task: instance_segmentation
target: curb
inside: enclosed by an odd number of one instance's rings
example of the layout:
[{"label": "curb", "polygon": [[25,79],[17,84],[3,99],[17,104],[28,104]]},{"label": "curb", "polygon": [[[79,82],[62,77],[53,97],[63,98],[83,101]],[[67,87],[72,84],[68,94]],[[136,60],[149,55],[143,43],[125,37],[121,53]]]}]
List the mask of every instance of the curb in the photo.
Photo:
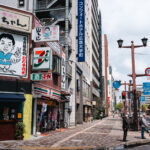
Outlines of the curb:
[{"label": "curb", "polygon": [[150,144],[150,139],[146,139],[144,140],[135,141],[127,142],[124,144],[125,149],[126,148],[133,147],[143,145]]}]

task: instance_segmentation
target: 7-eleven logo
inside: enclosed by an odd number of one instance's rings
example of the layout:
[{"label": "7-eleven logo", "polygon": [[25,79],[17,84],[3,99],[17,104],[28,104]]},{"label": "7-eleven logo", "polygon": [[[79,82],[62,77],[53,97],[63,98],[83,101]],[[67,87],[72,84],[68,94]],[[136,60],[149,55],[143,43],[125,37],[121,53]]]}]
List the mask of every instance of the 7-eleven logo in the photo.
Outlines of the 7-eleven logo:
[{"label": "7-eleven logo", "polygon": [[38,67],[45,62],[46,62],[50,59],[48,59],[49,55],[49,50],[39,50],[35,51],[35,53],[36,57],[38,55],[39,56],[38,61],[38,62],[34,64],[34,67]]}]

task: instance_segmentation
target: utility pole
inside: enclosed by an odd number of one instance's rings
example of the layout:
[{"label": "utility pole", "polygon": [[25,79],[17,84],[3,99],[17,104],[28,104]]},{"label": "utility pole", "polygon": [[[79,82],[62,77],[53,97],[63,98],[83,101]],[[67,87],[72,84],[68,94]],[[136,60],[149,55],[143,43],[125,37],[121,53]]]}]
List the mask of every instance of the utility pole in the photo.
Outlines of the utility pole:
[{"label": "utility pole", "polygon": [[123,42],[123,40],[121,40],[121,39],[117,41],[118,43],[119,48],[130,48],[131,50],[132,66],[132,73],[133,87],[133,91],[132,89],[133,95],[133,103],[134,109],[133,118],[134,130],[137,131],[138,129],[138,122],[137,107],[137,101],[136,86],[136,78],[135,69],[135,65],[134,50],[136,48],[138,48],[147,46],[147,40],[148,40],[147,38],[143,38],[142,41],[143,45],[134,45],[134,43],[135,42],[131,41],[131,46],[122,46]]}]

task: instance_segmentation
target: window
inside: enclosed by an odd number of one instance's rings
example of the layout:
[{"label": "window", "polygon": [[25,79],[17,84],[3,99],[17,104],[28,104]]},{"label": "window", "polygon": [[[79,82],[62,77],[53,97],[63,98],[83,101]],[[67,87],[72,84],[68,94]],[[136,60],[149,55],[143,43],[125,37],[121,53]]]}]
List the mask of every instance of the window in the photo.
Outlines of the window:
[{"label": "window", "polygon": [[18,6],[20,7],[24,7],[24,0],[18,0]]},{"label": "window", "polygon": [[60,62],[61,62],[59,57],[55,55],[53,55],[53,73],[60,74],[61,71],[60,66]]}]

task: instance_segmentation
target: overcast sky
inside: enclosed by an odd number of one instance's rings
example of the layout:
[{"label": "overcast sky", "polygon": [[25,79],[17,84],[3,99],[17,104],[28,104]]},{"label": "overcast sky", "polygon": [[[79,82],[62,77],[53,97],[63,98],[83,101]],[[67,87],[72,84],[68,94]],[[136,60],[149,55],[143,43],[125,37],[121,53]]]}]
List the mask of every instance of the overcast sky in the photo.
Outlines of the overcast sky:
[{"label": "overcast sky", "polygon": [[[98,0],[99,2],[99,7],[101,11],[102,19],[102,30],[103,34],[107,34],[108,41],[109,47],[109,63],[112,67],[115,80],[122,80],[122,82],[126,81],[128,82],[131,78],[126,75],[132,73],[131,60],[131,49],[123,49],[125,48],[119,49],[118,47],[117,40],[121,38],[122,39],[124,40],[123,45],[128,46],[132,45],[131,44],[132,39],[133,40],[135,45],[139,45],[142,44],[141,39],[146,36],[149,40],[148,41],[148,45],[147,47],[137,48],[135,50],[135,57],[136,73],[144,74],[146,68],[150,66],[150,0]],[[150,80],[149,81],[147,77],[140,77],[136,78],[137,84],[141,84],[143,82],[149,82]]]}]

